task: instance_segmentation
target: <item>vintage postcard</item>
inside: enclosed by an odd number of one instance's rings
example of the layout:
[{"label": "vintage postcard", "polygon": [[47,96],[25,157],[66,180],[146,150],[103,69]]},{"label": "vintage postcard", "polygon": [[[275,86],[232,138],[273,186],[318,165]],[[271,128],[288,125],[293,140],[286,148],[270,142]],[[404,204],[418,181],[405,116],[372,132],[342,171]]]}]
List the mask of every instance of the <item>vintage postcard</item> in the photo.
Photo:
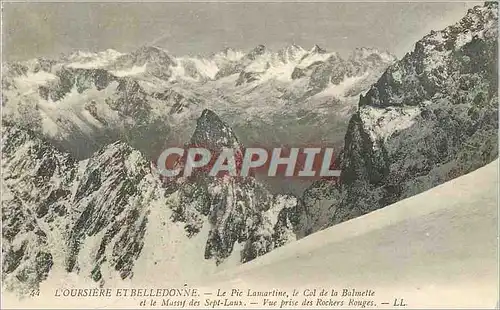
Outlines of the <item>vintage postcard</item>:
[{"label": "vintage postcard", "polygon": [[479,309],[498,309],[499,292],[498,157],[498,2],[297,1],[149,1],[63,2],[3,1],[2,5],[1,144],[2,309]]}]

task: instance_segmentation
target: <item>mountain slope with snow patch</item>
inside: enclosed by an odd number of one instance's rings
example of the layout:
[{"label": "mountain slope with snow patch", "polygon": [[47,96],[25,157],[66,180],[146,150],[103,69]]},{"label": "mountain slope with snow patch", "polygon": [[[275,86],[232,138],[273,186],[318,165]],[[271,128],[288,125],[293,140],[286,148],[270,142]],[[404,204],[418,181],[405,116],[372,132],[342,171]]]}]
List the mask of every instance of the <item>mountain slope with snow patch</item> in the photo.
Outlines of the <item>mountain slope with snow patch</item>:
[{"label": "mountain slope with snow patch", "polygon": [[410,308],[466,308],[470,307],[493,308],[497,302],[498,292],[498,207],[499,165],[497,160],[482,168],[417,195],[398,202],[379,210],[321,231],[278,249],[240,267],[224,271],[202,284],[206,287],[230,286],[253,289],[278,288],[282,289],[327,288],[339,290],[345,288],[374,289],[377,303],[388,301],[392,307],[394,298],[403,298]]},{"label": "mountain slope with snow patch", "polygon": [[365,95],[360,96],[358,111],[351,116],[345,137],[343,151],[339,159],[342,172],[339,183],[323,190],[316,190],[314,185],[306,193],[315,191],[315,199],[309,199],[311,204],[306,203],[307,209],[317,209],[316,215],[327,211],[331,214],[329,223],[310,228],[313,232],[376,210],[426,190],[481,167],[498,157],[498,3],[490,2],[482,6],[475,6],[458,22],[440,31],[433,31],[417,42],[414,50],[389,67]]}]

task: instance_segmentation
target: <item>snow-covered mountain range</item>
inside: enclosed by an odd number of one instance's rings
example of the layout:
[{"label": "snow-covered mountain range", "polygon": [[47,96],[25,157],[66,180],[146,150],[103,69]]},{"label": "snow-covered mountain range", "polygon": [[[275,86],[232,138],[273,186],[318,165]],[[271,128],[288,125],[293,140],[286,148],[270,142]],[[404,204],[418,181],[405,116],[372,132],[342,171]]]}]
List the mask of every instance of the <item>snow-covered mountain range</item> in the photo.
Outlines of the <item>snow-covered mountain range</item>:
[{"label": "snow-covered mountain range", "polygon": [[[461,21],[443,30],[431,33],[416,43],[414,50],[398,61],[389,54],[370,49],[358,49],[345,59],[316,46],[308,50],[292,45],[274,53],[261,45],[247,53],[227,49],[208,58],[176,57],[157,47],[143,47],[131,53],[121,53],[111,50],[95,53],[74,53],[55,60],[41,59],[5,64],[6,71],[3,77],[2,172],[2,276],[5,289],[25,293],[38,286],[51,274],[75,274],[101,284],[120,279],[144,282],[153,274],[159,273],[170,279],[197,279],[221,269],[241,264],[324,228],[355,218],[416,194],[485,165],[498,157],[498,76],[497,65],[498,3],[488,3],[470,10]],[[274,193],[259,179],[214,178],[203,174],[166,184],[162,182],[151,162],[165,146],[176,143],[238,148],[253,144],[272,145],[310,143],[336,146],[343,149],[338,158],[343,173],[337,183],[318,180],[298,196]]]},{"label": "snow-covered mountain range", "polygon": [[[195,126],[196,120],[204,109],[209,108],[225,119],[246,144],[272,145],[279,143],[327,143],[340,146],[348,117],[353,112],[360,93],[369,87],[395,58],[390,54],[367,48],[356,49],[346,60],[334,52],[327,52],[316,45],[309,50],[293,45],[274,52],[260,45],[247,53],[228,49],[208,57],[175,57],[161,48],[146,46],[127,54],[110,50],[96,53],[76,52],[54,60],[40,58],[22,62],[4,64],[3,93],[3,117],[42,133],[77,158],[85,158],[106,144],[120,138],[151,157],[163,150],[166,144],[182,143],[188,138]],[[273,127],[276,134],[272,138],[265,134]],[[325,140],[328,132],[337,132]]]}]

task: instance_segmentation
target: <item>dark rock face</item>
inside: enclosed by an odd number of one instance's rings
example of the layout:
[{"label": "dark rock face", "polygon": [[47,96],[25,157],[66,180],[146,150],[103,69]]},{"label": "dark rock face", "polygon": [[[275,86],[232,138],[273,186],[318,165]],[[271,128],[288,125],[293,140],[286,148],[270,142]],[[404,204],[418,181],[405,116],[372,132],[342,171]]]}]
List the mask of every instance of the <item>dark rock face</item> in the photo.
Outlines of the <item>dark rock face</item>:
[{"label": "dark rock face", "polygon": [[173,106],[168,114],[173,115],[184,112],[189,109],[196,106],[200,105],[202,102],[202,100],[196,97],[189,97],[183,94],[172,89],[168,89],[162,92],[152,93],[152,97],[169,103]]},{"label": "dark rock face", "polygon": [[[244,182],[223,182],[210,186],[210,205],[209,222],[212,226],[205,251],[205,258],[214,258],[218,264],[230,255],[236,242],[244,244],[244,248],[240,255],[243,263],[272,250],[275,246],[272,234],[278,223],[265,212],[279,212],[282,207],[272,201],[273,197],[260,185],[251,180]],[[216,191],[220,188],[220,192]]]},{"label": "dark rock face", "polygon": [[139,67],[146,66],[146,72],[152,76],[165,80],[168,80],[172,74],[172,67],[178,65],[174,58],[165,51],[157,47],[151,46],[144,46],[130,54],[122,55],[115,61],[111,67],[114,70],[129,70],[135,67]]},{"label": "dark rock face", "polygon": [[159,182],[151,175],[149,162],[143,159],[139,152],[122,143],[114,143],[96,153],[90,159],[78,162],[65,153],[60,152],[32,132],[9,125],[3,127],[2,145],[3,149],[4,193],[2,213],[4,271],[3,275],[7,288],[25,294],[45,280],[55,263],[69,272],[80,272],[80,249],[99,234],[99,249],[95,256],[83,257],[84,263],[93,267],[92,277],[97,281],[102,279],[98,276],[103,261],[114,268],[123,279],[133,276],[132,268],[142,249],[149,205],[163,196]]},{"label": "dark rock face", "polygon": [[[476,169],[492,161],[498,156],[497,39],[498,10],[496,2],[471,9],[463,19],[456,24],[438,32],[433,32],[416,43],[415,50],[390,67],[360,100],[358,112],[351,118],[345,138],[345,144],[341,162],[342,173],[340,183],[333,188],[341,193],[331,208],[334,212],[329,224],[336,224],[362,215],[421,192]],[[324,190],[319,192],[319,197],[326,194]]]},{"label": "dark rock face", "polygon": [[[247,178],[226,177],[222,178],[200,174],[196,174],[196,178],[179,186],[176,183],[178,201],[173,208],[172,220],[185,222],[185,228],[187,235],[191,237],[200,232],[203,225],[211,225],[205,250],[205,259],[215,259],[216,263],[220,264],[232,254],[236,243],[242,244],[243,248],[238,259],[242,262],[246,262],[266,253],[277,247],[295,239],[295,226],[291,223],[291,219],[297,211],[295,198],[289,196],[273,195],[261,184],[251,177]],[[204,110],[197,122],[197,126],[191,138],[190,145],[204,147],[216,152],[226,148],[232,148],[237,153],[241,153],[241,147],[237,138],[230,127],[226,124],[211,110]],[[204,223],[204,217],[209,223]]]},{"label": "dark rock face", "polygon": [[342,185],[346,194],[333,219],[335,223],[358,216],[416,194],[485,165],[498,157],[497,133],[498,123],[497,27],[498,23],[497,4],[489,4],[484,7],[475,7],[458,23],[439,32],[434,32],[417,42],[415,50],[389,69],[360,102],[360,110],[351,120],[345,143],[345,160],[342,167]]},{"label": "dark rock face", "polygon": [[30,289],[37,288],[39,283],[45,280],[54,262],[54,249],[51,245],[54,241],[55,231],[60,231],[64,217],[69,211],[68,201],[70,197],[70,189],[76,173],[76,163],[71,157],[58,151],[37,139],[34,133],[4,123],[2,129],[2,170],[3,174],[2,191],[2,223],[3,237],[2,250],[3,268],[2,278],[7,288],[18,290],[20,294],[29,293]]},{"label": "dark rock face", "polygon": [[[253,179],[221,178],[203,176],[177,184],[174,189],[165,189],[159,178],[151,172],[151,165],[139,152],[122,142],[116,142],[101,149],[85,160],[77,161],[67,154],[59,151],[34,133],[8,124],[2,128],[2,146],[3,150],[2,167],[4,173],[2,218],[3,238],[2,250],[3,262],[3,279],[7,289],[27,294],[47,278],[55,266],[60,270],[77,273],[84,277],[89,277],[103,285],[110,276],[110,270],[123,280],[133,278],[143,251],[150,222],[157,219],[149,217],[153,208],[164,207],[172,223],[181,224],[187,238],[200,237],[206,240],[205,251],[198,253],[200,262],[211,259],[217,266],[234,254],[242,264],[295,239],[296,217],[296,198],[288,196],[274,195]],[[232,130],[211,111],[206,110],[200,118],[191,142],[215,147],[236,146],[237,140]],[[175,236],[170,236],[172,243],[179,242]]]},{"label": "dark rock face", "polygon": [[263,55],[266,51],[266,47],[263,45],[259,45],[256,47],[246,55],[246,59],[247,58],[251,60],[255,60],[257,56]]},{"label": "dark rock face", "polygon": [[33,72],[36,73],[41,71],[48,72],[52,72],[53,68],[57,63],[55,60],[48,59],[42,58],[37,58],[36,61],[33,66]]},{"label": "dark rock face", "polygon": [[47,100],[58,101],[65,97],[75,87],[78,93],[82,93],[84,91],[93,87],[100,91],[106,88],[112,81],[116,80],[116,77],[114,76],[106,70],[102,69],[92,69],[70,68],[64,67],[55,73],[58,78],[56,83],[52,85],[39,87],[39,93],[43,99]]},{"label": "dark rock face", "polygon": [[433,32],[416,43],[415,50],[404,57],[400,62],[390,67],[360,102],[360,106],[367,105],[377,107],[400,106],[419,106],[422,102],[439,97],[446,97],[455,104],[467,103],[476,100],[487,102],[496,91],[498,77],[497,70],[497,46],[495,42],[497,33],[494,28],[497,23],[497,12],[491,8],[494,4],[490,4],[482,9],[477,8],[469,10],[468,14],[458,23],[438,32]]},{"label": "dark rock face", "polygon": [[13,63],[8,66],[8,71],[7,71],[10,76],[14,76],[25,75],[28,73],[29,69],[27,66],[20,63]]},{"label": "dark rock face", "polygon": [[237,138],[231,128],[225,123],[211,110],[205,109],[197,121],[197,125],[190,141],[191,145],[196,146],[203,146],[213,150],[220,150],[224,147],[237,147],[239,143]]},{"label": "dark rock face", "polygon": [[294,223],[295,223],[297,238],[301,238],[330,226],[331,224],[331,215],[334,214],[339,202],[341,199],[341,193],[337,183],[330,180],[318,180],[305,190],[298,204]]},{"label": "dark rock face", "polygon": [[[143,242],[144,229],[147,222],[147,204],[153,197],[145,195],[140,189],[147,183],[154,191],[158,184],[147,178],[149,171],[149,163],[141,157],[139,153],[123,143],[115,143],[100,151],[90,158],[82,175],[73,201],[77,206],[79,214],[69,234],[67,245],[71,252],[66,261],[66,268],[69,273],[77,267],[77,260],[82,239],[93,237],[97,234],[104,233],[95,261],[94,273],[99,272],[99,266],[105,261],[119,271],[122,278],[130,277],[134,259],[140,254]],[[111,240],[120,236],[112,248],[109,254],[105,254]],[[132,197],[145,203],[141,204],[130,204]]]},{"label": "dark rock face", "polygon": [[113,110],[117,111],[125,117],[130,117],[139,121],[147,121],[150,117],[151,107],[148,103],[148,95],[136,80],[128,78],[124,78],[120,80],[115,93],[116,97],[109,98],[105,99],[107,103]]}]

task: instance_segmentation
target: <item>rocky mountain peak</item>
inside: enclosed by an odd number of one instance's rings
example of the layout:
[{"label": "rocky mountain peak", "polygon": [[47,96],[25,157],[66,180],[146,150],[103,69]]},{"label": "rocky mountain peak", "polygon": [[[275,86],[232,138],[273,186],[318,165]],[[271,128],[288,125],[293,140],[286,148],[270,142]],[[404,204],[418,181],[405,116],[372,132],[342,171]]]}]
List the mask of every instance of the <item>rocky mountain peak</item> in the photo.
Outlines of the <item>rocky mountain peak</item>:
[{"label": "rocky mountain peak", "polygon": [[433,31],[417,42],[414,51],[408,54],[401,60],[390,66],[381,77],[360,100],[358,112],[351,118],[345,139],[345,149],[341,180],[345,195],[336,210],[334,218],[335,223],[350,219],[416,194],[485,165],[498,156],[498,66],[497,61],[498,19],[497,4],[472,8],[460,21],[440,31]]},{"label": "rocky mountain peak", "polygon": [[291,45],[285,47],[279,50],[276,54],[278,60],[283,63],[296,62],[298,62],[299,59],[303,57],[306,52],[303,48],[295,44],[291,44]]},{"label": "rocky mountain peak", "polygon": [[[494,160],[498,155],[498,119],[497,26],[498,20],[497,3],[474,7],[458,22],[440,31],[433,31],[417,42],[414,51],[388,67],[379,79],[360,100],[358,110],[350,119],[345,138],[344,148],[340,158],[342,172],[339,183],[334,185],[317,183],[305,190],[303,200],[308,213],[306,234],[360,216],[422,192],[449,180],[472,171]],[[357,64],[370,64],[366,60],[370,58],[382,58],[383,53],[372,49],[357,49],[351,57],[360,60]],[[330,217],[325,225],[324,216]]]},{"label": "rocky mountain peak", "polygon": [[171,66],[177,66],[177,60],[166,51],[156,46],[144,46],[129,54],[125,54],[117,58],[110,67],[115,70],[122,71],[133,70],[133,68],[146,66],[145,71],[154,76],[165,80],[169,79],[172,73]]},{"label": "rocky mountain peak", "polygon": [[[176,192],[178,198],[173,217],[174,221],[181,221],[185,223],[185,229],[189,237],[199,233],[204,225],[209,225],[210,229],[207,239],[204,255],[205,259],[214,259],[217,265],[221,263],[236,251],[235,245],[240,244],[242,248],[237,255],[239,261],[244,262],[251,260],[295,239],[295,233],[296,201],[295,197],[271,194],[265,186],[252,177],[239,178],[231,177],[207,177],[205,172],[195,173],[195,177],[182,180],[170,185]],[[202,146],[218,151],[223,147],[238,148],[238,141],[231,128],[218,117],[213,111],[205,109],[198,119],[196,128],[191,140],[191,145]],[[240,148],[235,155],[237,164],[242,155]]]},{"label": "rocky mountain peak", "polygon": [[230,126],[221,120],[218,115],[211,110],[205,109],[197,120],[197,124],[194,132],[191,138],[191,145],[202,146],[206,147],[212,150],[219,150],[226,146],[231,148],[239,145],[238,140]]},{"label": "rocky mountain peak", "polygon": [[261,44],[262,45],[259,45],[250,51],[246,56],[247,58],[251,60],[255,60],[258,56],[263,55],[267,50],[265,46]]},{"label": "rocky mountain peak", "polygon": [[141,47],[134,52],[132,53],[139,55],[154,55],[167,54],[167,52],[163,49],[159,47],[155,46],[147,46],[147,45]]},{"label": "rocky mountain peak", "polygon": [[379,62],[391,63],[396,61],[396,57],[393,55],[385,51],[381,51],[375,48],[369,47],[358,47],[350,54],[349,59],[352,61],[366,61],[375,63]]},{"label": "rocky mountain peak", "polygon": [[302,47],[296,44],[291,44],[286,46],[283,48],[279,51],[286,52],[294,54],[299,52],[303,52],[305,50]]},{"label": "rocky mountain peak", "polygon": [[232,62],[240,60],[241,58],[245,56],[245,53],[241,51],[228,47],[226,47],[221,51],[217,53],[216,53],[210,58],[212,59],[220,65],[223,66],[227,64],[227,62]]},{"label": "rocky mountain peak", "polygon": [[136,65],[142,65],[146,62],[159,62],[165,65],[175,65],[175,60],[168,52],[161,48],[154,46],[143,46],[131,54],[136,58]]},{"label": "rocky mountain peak", "polygon": [[413,52],[406,54],[402,60],[389,67],[376,84],[375,83],[360,102],[360,106],[367,105],[380,107],[409,105],[414,106],[419,105],[435,96],[446,96],[457,102],[473,102],[475,96],[483,96],[483,91],[478,93],[470,91],[472,88],[479,87],[485,83],[491,84],[489,88],[492,92],[484,93],[489,99],[496,91],[493,86],[496,86],[497,74],[498,4],[491,4],[482,7],[477,6],[469,10],[466,16],[456,23],[440,31],[433,31],[417,42]]},{"label": "rocky mountain peak", "polygon": [[225,47],[220,53],[226,56],[227,56],[232,53],[235,53],[236,52],[233,48],[229,47]]},{"label": "rocky mountain peak", "polygon": [[498,33],[496,28],[498,17],[498,2],[491,2],[484,6],[476,6],[468,10],[467,14],[458,22],[440,31],[433,31],[417,42],[415,51],[412,53],[418,53],[420,52],[429,53],[447,50],[456,50],[460,49],[475,39],[486,39]]},{"label": "rocky mountain peak", "polygon": [[311,50],[310,51],[311,54],[324,54],[328,52],[326,50],[322,48],[318,45],[315,44]]}]

